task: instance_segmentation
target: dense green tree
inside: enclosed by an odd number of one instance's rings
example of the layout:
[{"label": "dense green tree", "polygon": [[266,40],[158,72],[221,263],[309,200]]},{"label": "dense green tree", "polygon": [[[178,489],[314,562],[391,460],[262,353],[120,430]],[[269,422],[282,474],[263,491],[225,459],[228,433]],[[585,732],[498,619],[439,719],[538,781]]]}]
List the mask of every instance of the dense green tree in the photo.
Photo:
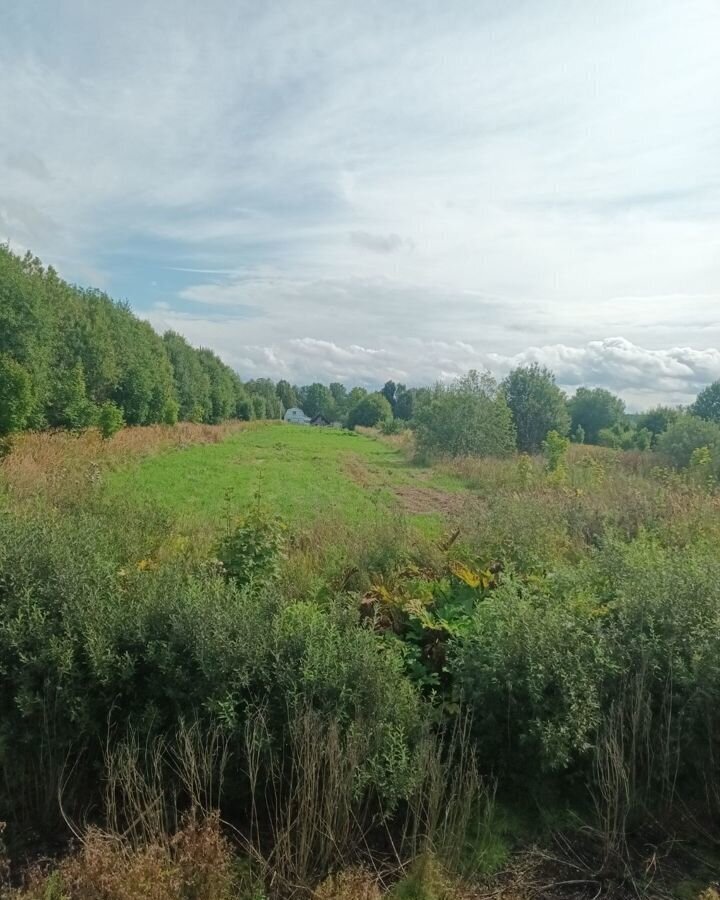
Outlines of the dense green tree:
[{"label": "dense green tree", "polygon": [[510,410],[504,395],[493,378],[488,374],[481,375],[473,370],[449,386],[438,385],[432,393],[432,399],[422,404],[415,416],[418,452],[421,457],[445,455],[456,456],[472,455],[485,456],[505,456],[513,451],[515,444],[515,431]]},{"label": "dense green tree", "polygon": [[650,410],[637,416],[636,421],[637,428],[646,428],[653,436],[653,442],[660,435],[666,431],[671,424],[677,420],[681,413],[679,409],[673,407],[663,406],[658,406]]},{"label": "dense green tree", "polygon": [[657,440],[657,449],[676,468],[687,468],[692,460],[694,451],[704,448],[708,448],[714,461],[720,461],[720,425],[712,421],[706,420],[690,414],[684,414],[679,416]]},{"label": "dense green tree", "polygon": [[413,388],[408,391],[412,396],[412,420],[415,421],[422,408],[430,403],[434,395],[434,390],[425,386],[420,388]]},{"label": "dense green tree", "polygon": [[[66,296],[64,304],[66,310],[58,329],[58,345],[55,352],[54,366],[68,368],[77,363],[81,363],[88,400],[99,406],[113,396],[128,359],[121,356],[121,347],[117,339],[117,334],[133,327],[135,319],[130,310],[112,302],[110,298],[99,292],[76,289],[73,293]],[[153,331],[151,341],[156,342],[158,338]]]},{"label": "dense green tree", "polygon": [[352,429],[358,426],[373,427],[392,418],[392,409],[385,396],[380,393],[366,395],[355,405],[351,409],[348,416],[348,427]]},{"label": "dense green tree", "polygon": [[301,388],[300,399],[303,410],[308,417],[313,417],[319,414],[331,421],[335,418],[335,401],[332,394],[327,386],[319,383],[315,383]]},{"label": "dense green tree", "polygon": [[348,404],[350,408],[354,406],[364,397],[368,395],[368,391],[364,387],[356,386],[351,389],[348,394]]},{"label": "dense green tree", "polygon": [[0,354],[6,354],[20,364],[30,377],[32,390],[32,406],[25,423],[31,427],[42,427],[45,423],[45,408],[52,377],[52,353],[58,320],[63,316],[62,304],[53,303],[53,295],[62,285],[53,269],[44,270],[39,260],[28,252],[22,259],[13,253],[3,243],[0,247]]},{"label": "dense green tree", "polygon": [[[22,417],[25,427],[57,426],[83,429],[94,422],[107,403],[113,404],[128,424],[173,423],[179,418],[195,421],[216,422],[235,416],[246,393],[237,375],[211,352],[195,350],[178,335],[170,332],[161,339],[147,322],[139,320],[125,303],[117,303],[101,292],[73,287],[59,278],[52,268],[44,269],[39,260],[28,253],[22,259],[0,244],[0,353],[17,363],[30,379],[31,409],[27,411],[24,397],[4,398],[25,410]],[[279,414],[280,404],[275,397],[272,414]]]},{"label": "dense green tree", "polygon": [[254,419],[254,410],[252,402],[248,396],[243,396],[237,400],[235,416],[238,420],[245,421],[249,421]]},{"label": "dense green tree", "polygon": [[388,380],[384,385],[380,392],[387,400],[394,414],[394,412],[398,387],[393,380]]},{"label": "dense green tree", "polygon": [[298,401],[296,389],[286,380],[279,380],[276,386],[276,393],[283,407],[283,412],[287,409],[298,406]]},{"label": "dense green tree", "polygon": [[417,393],[417,389],[409,389],[402,385],[398,385],[395,400],[394,414],[396,418],[408,422],[413,418],[415,400]]},{"label": "dense green tree", "polygon": [[81,430],[89,427],[95,422],[97,415],[97,409],[88,398],[82,364],[78,361],[71,368],[59,370],[51,394],[51,403],[48,417],[51,424],[74,430]]},{"label": "dense green tree", "polygon": [[709,385],[700,392],[689,410],[692,414],[703,419],[715,422],[720,422],[720,380]]},{"label": "dense green tree", "polygon": [[501,387],[513,417],[517,435],[517,447],[521,452],[532,453],[539,452],[546,437],[551,430],[566,436],[570,427],[570,418],[566,405],[565,395],[556,384],[554,374],[548,369],[535,364],[515,368],[502,382]]},{"label": "dense green tree", "polygon": [[266,405],[265,398],[259,394],[251,394],[250,399],[253,410],[253,418],[260,420],[267,418]]},{"label": "dense green tree", "polygon": [[165,348],[172,367],[175,390],[179,408],[178,414],[181,421],[200,422],[209,421],[212,415],[212,406],[210,388],[210,378],[197,353],[183,337],[172,331],[167,331],[163,337]]},{"label": "dense green tree", "polygon": [[0,356],[0,436],[21,430],[26,427],[33,407],[32,382],[29,374],[24,367],[8,354],[3,352]]},{"label": "dense green tree", "polygon": [[350,402],[347,388],[342,383],[334,382],[328,386],[334,402],[334,418],[341,420],[346,419],[350,408]]},{"label": "dense green tree", "polygon": [[284,407],[276,391],[276,386],[272,380],[264,378],[249,381],[245,383],[245,389],[248,394],[262,397],[264,401],[263,410],[263,415],[257,418],[278,419],[282,418],[284,411]]},{"label": "dense green tree", "polygon": [[216,424],[233,417],[237,406],[237,387],[238,378],[211,350],[204,348],[198,351],[199,358],[209,380],[210,388],[210,412],[206,421],[212,424]]},{"label": "dense green tree", "polygon": [[599,439],[599,434],[602,429],[611,427],[618,422],[622,421],[625,411],[625,404],[621,399],[605,389],[580,387],[568,402],[568,407],[571,417],[571,427],[574,432],[581,425],[587,443],[596,444]]}]

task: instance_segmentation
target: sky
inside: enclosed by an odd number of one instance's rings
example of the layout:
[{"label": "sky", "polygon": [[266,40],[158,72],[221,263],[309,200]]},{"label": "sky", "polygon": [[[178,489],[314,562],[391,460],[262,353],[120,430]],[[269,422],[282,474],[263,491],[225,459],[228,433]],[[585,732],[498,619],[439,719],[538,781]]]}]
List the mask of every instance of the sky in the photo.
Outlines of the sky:
[{"label": "sky", "polygon": [[0,237],[21,253],[29,248],[68,279],[124,299],[159,330],[176,329],[196,345],[210,346],[243,376],[377,386],[389,378],[412,385],[451,379],[470,368],[488,368],[500,378],[518,364],[534,361],[550,366],[568,391],[583,383],[618,391],[634,410],[659,402],[688,403],[702,386],[720,377],[720,1],[711,0],[445,0],[255,2],[178,0],[25,0],[0,4]]}]

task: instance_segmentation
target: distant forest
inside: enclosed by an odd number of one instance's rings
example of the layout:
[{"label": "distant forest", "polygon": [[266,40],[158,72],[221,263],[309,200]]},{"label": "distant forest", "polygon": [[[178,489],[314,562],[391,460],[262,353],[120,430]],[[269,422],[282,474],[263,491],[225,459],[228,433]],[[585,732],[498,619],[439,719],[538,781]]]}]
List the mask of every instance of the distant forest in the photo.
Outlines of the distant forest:
[{"label": "distant forest", "polygon": [[697,448],[707,448],[720,468],[720,382],[707,386],[688,410],[661,406],[639,415],[627,415],[622,399],[603,389],[580,387],[570,399],[556,384],[553,372],[536,364],[516,368],[499,384],[488,374],[469,373],[451,385],[415,388],[387,381],[381,391],[370,393],[360,386],[349,389],[341,383],[296,385],[266,378],[244,381],[210,349],[194,347],[172,330],[160,336],[127,306],[100,291],[70,285],[29,252],[22,258],[0,244],[0,436],[27,429],[61,428],[80,430],[96,425],[107,437],[124,425],[172,424],[180,421],[215,424],[231,419],[279,419],[289,407],[300,406],[308,416],[319,415],[348,427],[375,426],[391,431],[411,426],[416,432],[418,447],[431,455],[503,455],[514,451],[540,453],[549,435],[626,450],[662,449],[678,466],[686,466]]}]

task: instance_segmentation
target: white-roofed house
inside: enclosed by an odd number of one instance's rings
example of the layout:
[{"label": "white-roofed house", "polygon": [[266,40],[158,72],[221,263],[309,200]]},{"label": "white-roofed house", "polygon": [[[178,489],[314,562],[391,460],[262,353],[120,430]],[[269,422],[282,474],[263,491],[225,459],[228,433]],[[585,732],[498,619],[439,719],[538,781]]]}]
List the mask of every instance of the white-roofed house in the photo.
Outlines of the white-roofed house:
[{"label": "white-roofed house", "polygon": [[283,417],[285,422],[303,425],[309,425],[311,420],[308,416],[306,416],[302,409],[298,407],[292,407],[287,409]]}]

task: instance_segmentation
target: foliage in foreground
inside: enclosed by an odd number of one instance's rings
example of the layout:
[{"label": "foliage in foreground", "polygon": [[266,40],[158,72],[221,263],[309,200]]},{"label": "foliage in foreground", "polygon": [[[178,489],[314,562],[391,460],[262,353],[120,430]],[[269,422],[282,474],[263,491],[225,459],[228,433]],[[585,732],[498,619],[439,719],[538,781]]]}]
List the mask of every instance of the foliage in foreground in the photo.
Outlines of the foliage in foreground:
[{"label": "foliage in foreground", "polygon": [[[135,747],[136,784],[163,772],[162,802],[186,796],[178,754],[186,724],[219,736],[228,759],[217,796],[222,815],[247,836],[277,882],[316,885],[337,869],[356,864],[369,845],[374,855],[415,833],[407,823],[425,817],[416,831],[434,840],[404,846],[403,866],[432,847],[445,870],[464,872],[471,849],[483,848],[490,819],[489,784],[497,777],[499,794],[541,800],[551,791],[593,825],[607,877],[622,879],[629,833],[652,820],[659,835],[720,818],[717,758],[720,691],[720,515],[715,489],[689,475],[657,469],[657,456],[571,446],[557,433],[546,441],[546,458],[460,458],[443,464],[443,472],[473,487],[451,535],[430,553],[408,527],[348,531],[344,571],[315,545],[339,539],[329,531],[279,535],[276,521],[259,514],[245,517],[218,555],[178,540],[174,523],[158,512],[113,499],[89,482],[82,497],[53,496],[53,508],[39,497],[7,495],[0,502],[0,811],[14,837],[30,824],[46,836],[59,826],[58,790],[71,817],[101,809],[109,748]],[[138,748],[164,747],[159,767]],[[138,817],[126,814],[120,834]],[[441,831],[451,809],[455,824]],[[476,799],[467,810],[458,798]]]}]

